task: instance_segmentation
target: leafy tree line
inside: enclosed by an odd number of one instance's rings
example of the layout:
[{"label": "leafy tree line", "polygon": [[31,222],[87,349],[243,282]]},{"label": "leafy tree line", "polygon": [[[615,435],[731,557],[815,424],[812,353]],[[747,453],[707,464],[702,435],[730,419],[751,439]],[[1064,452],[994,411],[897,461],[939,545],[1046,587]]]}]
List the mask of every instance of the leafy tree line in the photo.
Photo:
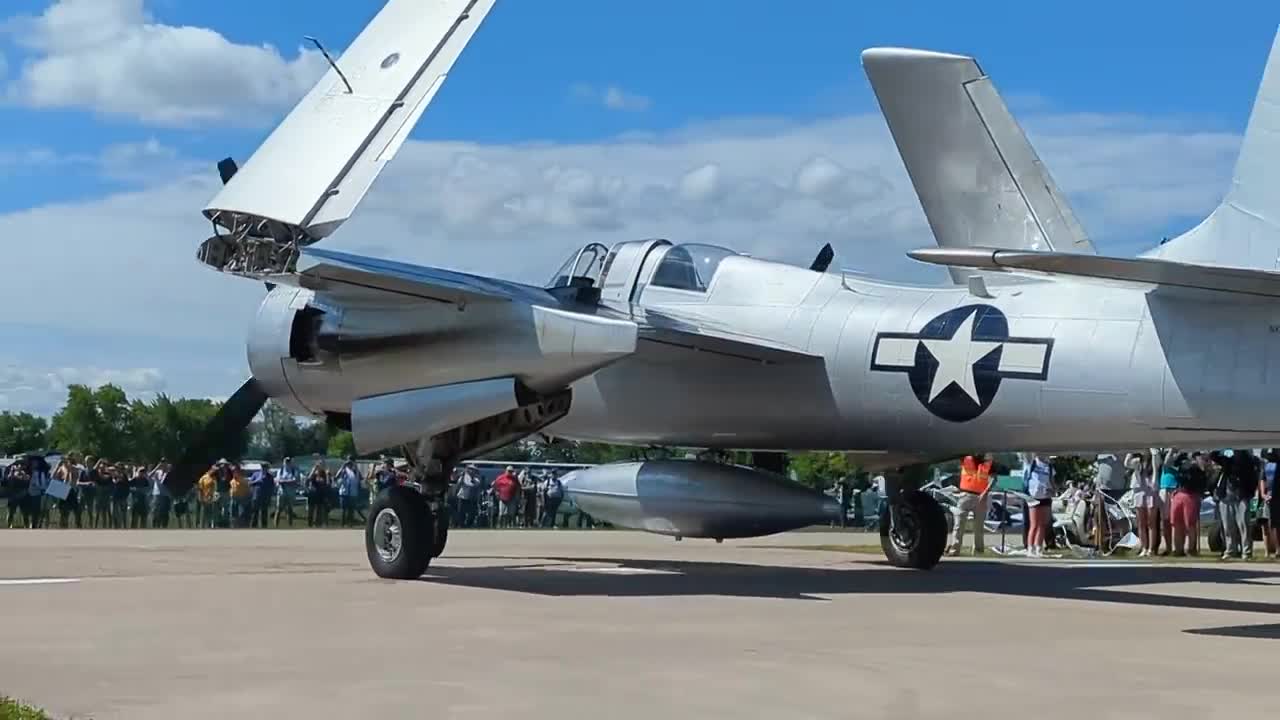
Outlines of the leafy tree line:
[{"label": "leafy tree line", "polygon": [[[50,420],[24,412],[0,412],[0,456],[48,450],[71,452],[119,461],[153,463],[164,457],[175,461],[220,408],[220,404],[206,399],[173,398],[161,395],[150,401],[130,400],[122,389],[110,384],[94,389],[81,385],[70,386],[65,404]],[[277,461],[286,456],[302,457],[317,454],[340,458],[356,454],[351,433],[323,422],[297,418],[275,402],[268,402],[261,414],[239,438],[233,459],[258,458]],[[698,451],[680,448],[623,446],[600,443],[526,439],[486,455],[490,460],[598,464],[613,462],[681,457]],[[859,475],[842,452],[809,452],[789,455],[789,471],[799,482],[822,490],[843,478]],[[749,463],[748,453],[721,454],[724,459],[743,464]]]}]

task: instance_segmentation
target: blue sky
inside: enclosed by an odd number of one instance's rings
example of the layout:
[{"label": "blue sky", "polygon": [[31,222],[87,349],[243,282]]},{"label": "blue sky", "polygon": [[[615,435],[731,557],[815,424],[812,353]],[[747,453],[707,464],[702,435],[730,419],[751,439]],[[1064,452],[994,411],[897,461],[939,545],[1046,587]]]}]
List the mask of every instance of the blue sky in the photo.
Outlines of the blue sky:
[{"label": "blue sky", "polygon": [[[800,12],[783,11],[776,0],[606,2],[502,0],[464,56],[414,137],[490,142],[596,140],[629,131],[659,131],[728,116],[779,116],[795,120],[875,109],[857,60],[859,50],[870,45],[904,45],[976,54],[1008,97],[1031,96],[1064,110],[1192,117],[1199,127],[1241,128],[1280,12],[1274,2],[1235,2],[1227,13],[1216,4],[1193,2],[1139,3],[1088,1],[1069,4],[991,2],[985,6],[936,0],[900,4],[817,0]],[[157,23],[214,28],[236,43],[273,45],[292,58],[306,33],[316,35],[338,51],[380,7],[376,0],[334,2],[150,0],[146,6]],[[0,110],[0,149],[19,153],[36,147],[89,155],[106,145],[154,138],[210,165],[224,154],[247,155],[267,128],[154,128],[81,110],[26,110],[10,106]],[[119,183],[87,172],[37,167],[7,171],[0,179],[0,210],[92,195]],[[643,112],[617,112],[577,99],[571,89],[577,83],[618,87],[650,100]],[[38,14],[49,5],[48,0],[10,0],[11,14]],[[5,53],[12,73],[25,56],[10,36]]]},{"label": "blue sky", "polygon": [[[656,236],[721,243],[761,255],[806,262],[824,241],[835,244],[839,264],[901,280],[945,282],[944,274],[906,259],[904,252],[933,242],[858,63],[859,51],[873,45],[904,45],[976,55],[1011,105],[1102,252],[1129,255],[1195,223],[1220,199],[1280,15],[1280,4],[1258,0],[1225,4],[1190,2],[958,3],[940,0],[888,3],[815,0],[792,10],[765,0],[498,0],[409,142],[331,246],[533,282],[542,281],[572,249],[588,241]],[[215,161],[228,154],[243,161],[324,68],[314,52],[299,53],[303,35],[315,35],[339,53],[382,5],[378,0],[7,0],[0,11],[0,241],[7,264],[59,269],[56,284],[36,273],[0,286],[0,406],[51,412],[71,382],[119,382],[130,392],[226,396],[244,375],[243,338],[261,288],[206,271],[190,258],[208,230],[198,211],[216,190]]]}]

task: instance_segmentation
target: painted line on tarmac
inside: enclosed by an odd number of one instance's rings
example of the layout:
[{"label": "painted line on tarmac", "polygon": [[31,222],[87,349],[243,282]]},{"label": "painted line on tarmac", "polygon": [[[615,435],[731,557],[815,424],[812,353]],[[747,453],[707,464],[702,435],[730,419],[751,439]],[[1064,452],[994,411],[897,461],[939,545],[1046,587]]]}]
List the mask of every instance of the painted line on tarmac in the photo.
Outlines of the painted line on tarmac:
[{"label": "painted line on tarmac", "polygon": [[18,586],[41,585],[70,584],[80,582],[80,578],[24,578],[20,579],[0,579],[0,586]]}]

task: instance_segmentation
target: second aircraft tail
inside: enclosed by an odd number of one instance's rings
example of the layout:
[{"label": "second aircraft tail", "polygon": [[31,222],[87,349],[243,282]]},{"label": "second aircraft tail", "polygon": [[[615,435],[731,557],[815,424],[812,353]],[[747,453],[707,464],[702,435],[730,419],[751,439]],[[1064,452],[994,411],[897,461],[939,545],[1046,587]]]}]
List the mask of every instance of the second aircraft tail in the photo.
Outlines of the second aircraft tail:
[{"label": "second aircraft tail", "polygon": [[[862,53],[863,65],[935,237],[941,248],[991,247],[1018,250],[1049,250],[1093,254],[1095,250],[1071,209],[990,80],[972,57],[902,48],[872,48]],[[952,269],[953,280],[961,284],[974,271]]]}]

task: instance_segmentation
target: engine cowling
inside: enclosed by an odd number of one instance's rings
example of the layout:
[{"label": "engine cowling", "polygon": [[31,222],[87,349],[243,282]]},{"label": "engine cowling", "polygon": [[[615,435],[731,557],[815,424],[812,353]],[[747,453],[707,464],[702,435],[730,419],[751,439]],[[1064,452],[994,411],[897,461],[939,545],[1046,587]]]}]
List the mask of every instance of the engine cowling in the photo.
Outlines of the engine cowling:
[{"label": "engine cowling", "polygon": [[534,394],[555,394],[577,379],[635,351],[635,323],[516,302],[474,302],[462,306],[444,302],[419,302],[379,293],[333,295],[282,285],[272,289],[260,307],[248,340],[248,361],[254,375],[270,395],[299,414],[351,413],[353,405],[363,399],[509,377]]},{"label": "engine cowling", "polygon": [[838,503],[825,495],[774,474],[742,466],[691,460],[659,460],[609,464],[573,471],[563,478],[565,490],[579,508],[593,517],[618,526],[674,536],[725,539],[763,536],[837,520],[841,509]]}]

